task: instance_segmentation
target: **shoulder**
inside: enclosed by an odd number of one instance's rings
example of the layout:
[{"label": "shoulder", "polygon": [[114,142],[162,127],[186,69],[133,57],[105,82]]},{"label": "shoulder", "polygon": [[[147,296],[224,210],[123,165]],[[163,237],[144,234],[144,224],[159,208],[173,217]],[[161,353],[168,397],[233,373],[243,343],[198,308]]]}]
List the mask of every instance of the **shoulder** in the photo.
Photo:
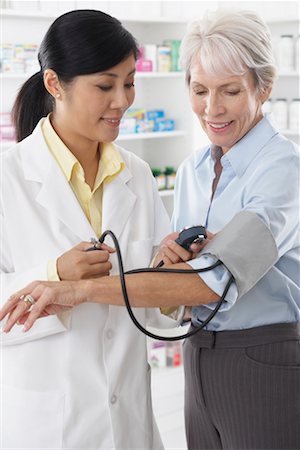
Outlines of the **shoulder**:
[{"label": "shoulder", "polygon": [[13,145],[7,150],[0,154],[1,166],[6,169],[8,167],[12,164],[16,164],[20,157],[21,152],[22,142],[21,142],[13,144]]},{"label": "shoulder", "polygon": [[125,164],[131,171],[138,170],[151,173],[150,167],[148,163],[133,153],[114,143],[114,145],[117,150],[121,156]]},{"label": "shoulder", "polygon": [[[292,159],[299,159],[300,153],[300,147],[294,142],[289,139],[280,132],[277,127],[272,116],[267,114],[259,124],[255,127],[255,131],[263,140],[262,151],[259,152],[259,157],[267,157],[272,160],[276,161],[277,159],[284,160],[288,161]],[[253,134],[254,138],[256,135],[254,132]]]},{"label": "shoulder", "polygon": [[295,143],[279,133],[277,133],[266,143],[260,156],[263,159],[265,159],[269,167],[275,167],[279,166],[283,169],[292,168],[299,170],[300,158],[300,147]]},{"label": "shoulder", "polygon": [[209,153],[209,145],[207,145],[193,152],[185,159],[183,161],[179,166],[177,174],[181,174],[192,171],[194,172],[201,163],[206,160]]},{"label": "shoulder", "polygon": [[15,162],[20,159],[23,153],[28,149],[32,148],[32,146],[45,141],[41,129],[40,122],[31,134],[25,138],[21,141],[12,145],[9,149],[1,153],[0,152],[1,163],[5,164],[9,164]]}]

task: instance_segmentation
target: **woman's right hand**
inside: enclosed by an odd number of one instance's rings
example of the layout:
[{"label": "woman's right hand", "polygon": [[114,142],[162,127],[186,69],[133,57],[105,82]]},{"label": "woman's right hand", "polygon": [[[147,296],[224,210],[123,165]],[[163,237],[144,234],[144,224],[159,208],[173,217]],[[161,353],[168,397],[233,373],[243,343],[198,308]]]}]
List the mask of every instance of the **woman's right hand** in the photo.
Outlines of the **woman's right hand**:
[{"label": "woman's right hand", "polygon": [[174,232],[166,236],[162,241],[158,252],[154,261],[153,267],[156,267],[159,262],[163,260],[164,265],[168,265],[177,263],[182,262],[186,262],[190,260],[195,258],[196,256],[203,248],[215,235],[206,230],[207,235],[207,239],[199,244],[192,244],[190,249],[192,251],[188,251],[175,242],[180,232]]},{"label": "woman's right hand", "polygon": [[[45,316],[59,313],[79,305],[87,301],[89,297],[89,286],[91,282],[88,280],[82,280],[80,281],[35,281],[31,283],[11,296],[6,302],[0,310],[0,321],[6,318],[6,322],[2,327],[2,331],[7,333],[17,324],[24,324],[23,332],[29,330],[38,318]],[[26,295],[30,295],[34,303],[32,307],[28,309],[28,304],[26,301]]]},{"label": "woman's right hand", "polygon": [[108,275],[112,267],[112,265],[109,260],[110,254],[115,252],[114,249],[103,243],[99,249],[91,251],[85,251],[93,245],[89,242],[82,242],[61,255],[57,260],[57,270],[60,280],[77,281],[82,279],[97,278]]}]

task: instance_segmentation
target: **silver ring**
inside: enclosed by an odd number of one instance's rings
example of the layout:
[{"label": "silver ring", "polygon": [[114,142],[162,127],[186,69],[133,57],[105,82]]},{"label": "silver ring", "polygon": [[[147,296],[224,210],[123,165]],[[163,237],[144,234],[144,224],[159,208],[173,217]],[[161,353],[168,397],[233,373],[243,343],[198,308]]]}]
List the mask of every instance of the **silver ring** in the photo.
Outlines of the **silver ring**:
[{"label": "silver ring", "polygon": [[93,249],[96,250],[97,250],[101,248],[101,244],[97,239],[93,238],[92,237],[90,241],[93,245]]},{"label": "silver ring", "polygon": [[22,295],[20,298],[20,300],[22,300],[31,307],[32,306],[36,303],[35,299],[31,296],[33,295],[28,294],[26,296]]}]

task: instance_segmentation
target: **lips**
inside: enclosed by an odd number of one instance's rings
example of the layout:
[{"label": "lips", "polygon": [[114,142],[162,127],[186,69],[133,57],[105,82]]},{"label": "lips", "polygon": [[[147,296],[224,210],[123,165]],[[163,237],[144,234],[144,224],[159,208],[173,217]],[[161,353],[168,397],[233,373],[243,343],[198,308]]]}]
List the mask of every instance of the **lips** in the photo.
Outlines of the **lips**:
[{"label": "lips", "polygon": [[232,123],[234,121],[222,122],[218,123],[210,122],[207,121],[207,123],[210,129],[215,132],[218,133],[220,133],[226,131]]},{"label": "lips", "polygon": [[103,117],[102,119],[107,125],[112,127],[114,128],[119,126],[120,124],[121,118],[107,118]]}]

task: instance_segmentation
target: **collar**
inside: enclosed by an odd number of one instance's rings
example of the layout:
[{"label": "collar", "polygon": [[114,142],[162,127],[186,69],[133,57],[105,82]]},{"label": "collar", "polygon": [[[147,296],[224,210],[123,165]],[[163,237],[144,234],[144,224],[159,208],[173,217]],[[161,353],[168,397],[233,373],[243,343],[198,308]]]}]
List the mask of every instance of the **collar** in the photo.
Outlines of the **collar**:
[{"label": "collar", "polygon": [[[50,113],[42,124],[42,131],[45,139],[50,151],[56,160],[69,183],[71,181],[73,170],[83,181],[84,177],[83,169],[77,159],[60,138],[55,131],[50,121]],[[101,163],[99,166],[95,182],[95,189],[100,186],[104,179],[108,179],[123,170],[125,165],[117,149],[113,143],[103,143],[101,146]]]},{"label": "collar", "polygon": [[50,113],[42,123],[42,130],[45,140],[50,151],[56,160],[69,183],[71,179],[73,169],[76,164],[79,164],[77,159],[60,138],[55,131],[50,121]]},{"label": "collar", "polygon": [[[251,162],[273,136],[279,133],[272,121],[270,114],[265,114],[263,118],[251,129],[247,133],[244,137],[233,146],[221,159],[223,167],[229,163],[238,177],[241,177]],[[214,160],[215,144],[210,144],[205,147],[195,155],[195,169],[206,159],[210,157]]]}]

